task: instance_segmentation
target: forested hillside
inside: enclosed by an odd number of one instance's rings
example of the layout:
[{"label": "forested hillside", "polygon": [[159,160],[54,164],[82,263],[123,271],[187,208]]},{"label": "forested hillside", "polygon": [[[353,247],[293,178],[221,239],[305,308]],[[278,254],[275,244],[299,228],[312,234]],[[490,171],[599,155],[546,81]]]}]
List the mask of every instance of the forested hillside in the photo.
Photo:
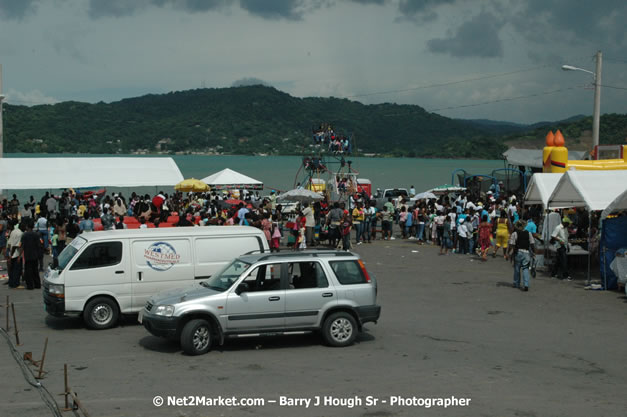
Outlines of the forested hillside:
[{"label": "forested hillside", "polygon": [[[419,106],[388,104],[366,105],[345,99],[327,98],[296,98],[270,87],[250,86],[216,89],[201,89],[138,97],[110,103],[96,103],[64,102],[53,105],[23,106],[5,105],[5,152],[84,153],[131,153],[136,152],[157,153],[196,152],[240,154],[305,154],[311,142],[311,127],[324,122],[331,123],[339,132],[353,135],[355,147],[359,153],[389,156],[471,158],[498,158],[507,147],[505,141],[543,137],[547,127],[503,137],[503,133],[486,128],[484,124],[452,119],[428,112]],[[626,115],[603,116],[602,137],[614,143],[623,141],[626,135]],[[582,132],[591,123],[587,118],[562,127],[566,134]]]}]

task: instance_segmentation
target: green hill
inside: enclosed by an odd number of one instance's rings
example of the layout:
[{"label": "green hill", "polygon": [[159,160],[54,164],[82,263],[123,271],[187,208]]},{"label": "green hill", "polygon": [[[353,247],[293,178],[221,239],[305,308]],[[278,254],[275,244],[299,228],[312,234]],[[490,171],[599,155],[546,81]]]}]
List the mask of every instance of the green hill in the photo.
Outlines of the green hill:
[{"label": "green hill", "polygon": [[[328,121],[340,132],[353,135],[355,147],[360,154],[375,154],[391,156],[473,158],[498,158],[507,147],[503,140],[503,134],[471,122],[451,119],[426,111],[419,106],[388,104],[366,105],[345,99],[329,98],[296,98],[272,88],[259,85],[216,89],[201,89],[138,97],[110,103],[63,102],[53,105],[23,106],[5,105],[5,152],[46,153],[170,153],[185,152],[247,154],[306,154],[311,143],[311,127]],[[574,124],[584,123],[585,119]]]},{"label": "green hill", "polygon": [[202,89],[139,97],[111,103],[95,103],[67,102],[29,107],[5,105],[5,152],[33,152],[130,153],[144,150],[149,153],[162,152],[215,152],[239,154],[267,153],[272,154],[305,154],[311,142],[311,127],[323,122],[330,122],[341,132],[353,134],[356,148],[362,153],[374,153],[394,156],[495,157],[503,151],[503,146],[495,136],[469,124],[427,112],[419,106],[387,104],[367,105],[345,99],[327,98],[296,98],[270,87],[252,86],[217,89]]}]

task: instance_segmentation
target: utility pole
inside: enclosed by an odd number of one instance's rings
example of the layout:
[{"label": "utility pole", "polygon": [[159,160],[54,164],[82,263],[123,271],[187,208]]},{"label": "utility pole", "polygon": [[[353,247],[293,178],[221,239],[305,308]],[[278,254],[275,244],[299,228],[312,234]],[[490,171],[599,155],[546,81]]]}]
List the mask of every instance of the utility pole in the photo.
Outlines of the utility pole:
[{"label": "utility pole", "polygon": [[0,64],[0,158],[4,157],[3,156],[3,122],[2,105],[4,97],[2,93],[2,64]]},{"label": "utility pole", "polygon": [[602,52],[598,51],[595,56],[596,60],[595,81],[594,101],[593,124],[593,150],[599,145],[600,112],[601,89],[602,63]]}]

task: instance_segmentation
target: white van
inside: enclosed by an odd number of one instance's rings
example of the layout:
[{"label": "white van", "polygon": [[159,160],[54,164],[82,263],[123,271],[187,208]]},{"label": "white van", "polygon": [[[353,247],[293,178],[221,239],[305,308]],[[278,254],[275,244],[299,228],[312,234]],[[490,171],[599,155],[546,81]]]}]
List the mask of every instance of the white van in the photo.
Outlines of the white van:
[{"label": "white van", "polygon": [[261,229],[245,226],[210,226],[206,227],[185,227],[103,231],[82,233],[67,246],[59,256],[57,268],[48,270],[44,277],[44,290],[43,295],[46,312],[57,317],[82,315],[87,327],[94,329],[103,329],[115,326],[120,313],[135,313],[141,310],[150,296],[166,289],[184,286],[194,280],[207,279],[235,257],[250,252],[269,252],[267,239]]}]

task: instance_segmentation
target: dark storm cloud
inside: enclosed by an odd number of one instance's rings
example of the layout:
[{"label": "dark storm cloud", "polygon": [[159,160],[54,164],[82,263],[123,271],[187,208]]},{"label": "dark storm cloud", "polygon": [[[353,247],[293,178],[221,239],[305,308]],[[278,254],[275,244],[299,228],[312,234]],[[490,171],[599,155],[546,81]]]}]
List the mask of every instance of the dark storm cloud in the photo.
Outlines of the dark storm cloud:
[{"label": "dark storm cloud", "polygon": [[438,6],[455,3],[456,0],[400,0],[399,2],[398,9],[404,19],[414,20],[431,21],[437,19],[437,14],[435,10]]},{"label": "dark storm cloud", "polygon": [[129,16],[150,7],[170,7],[192,13],[199,12],[205,12],[216,9],[230,2],[227,0],[135,0],[131,1],[127,0],[90,0],[88,12],[90,17],[95,19],[105,17],[118,17]]},{"label": "dark storm cloud", "polygon": [[462,24],[457,30],[455,34],[446,38],[432,39],[427,42],[427,46],[430,51],[434,53],[443,53],[458,57],[478,57],[482,58],[503,57],[503,44],[499,36],[499,31],[502,24],[492,13],[483,12],[470,20]]},{"label": "dark storm cloud", "polygon": [[364,4],[369,4],[382,5],[387,1],[385,0],[349,0],[355,3]]},{"label": "dark storm cloud", "polygon": [[278,19],[295,20],[302,20],[304,15],[323,6],[330,6],[335,3],[331,0],[239,0],[240,7],[253,15],[261,17],[265,19],[274,20]]},{"label": "dark storm cloud", "polygon": [[625,45],[627,41],[625,26],[627,19],[627,2],[623,0],[607,0],[591,3],[586,0],[554,0],[549,2],[542,0],[527,0],[523,5],[522,11],[512,15],[512,22],[517,29],[531,40],[536,42],[567,41],[574,43],[586,41],[609,47]]},{"label": "dark storm cloud", "polygon": [[240,0],[240,4],[241,8],[247,11],[251,14],[259,16],[268,19],[280,19],[282,18],[294,20],[298,20],[302,18],[302,11],[298,9],[302,5],[300,0],[275,0],[271,1],[261,0]]},{"label": "dark storm cloud", "polygon": [[36,7],[39,0],[0,0],[0,18],[13,19],[21,19],[25,17],[29,13],[33,12]]}]

